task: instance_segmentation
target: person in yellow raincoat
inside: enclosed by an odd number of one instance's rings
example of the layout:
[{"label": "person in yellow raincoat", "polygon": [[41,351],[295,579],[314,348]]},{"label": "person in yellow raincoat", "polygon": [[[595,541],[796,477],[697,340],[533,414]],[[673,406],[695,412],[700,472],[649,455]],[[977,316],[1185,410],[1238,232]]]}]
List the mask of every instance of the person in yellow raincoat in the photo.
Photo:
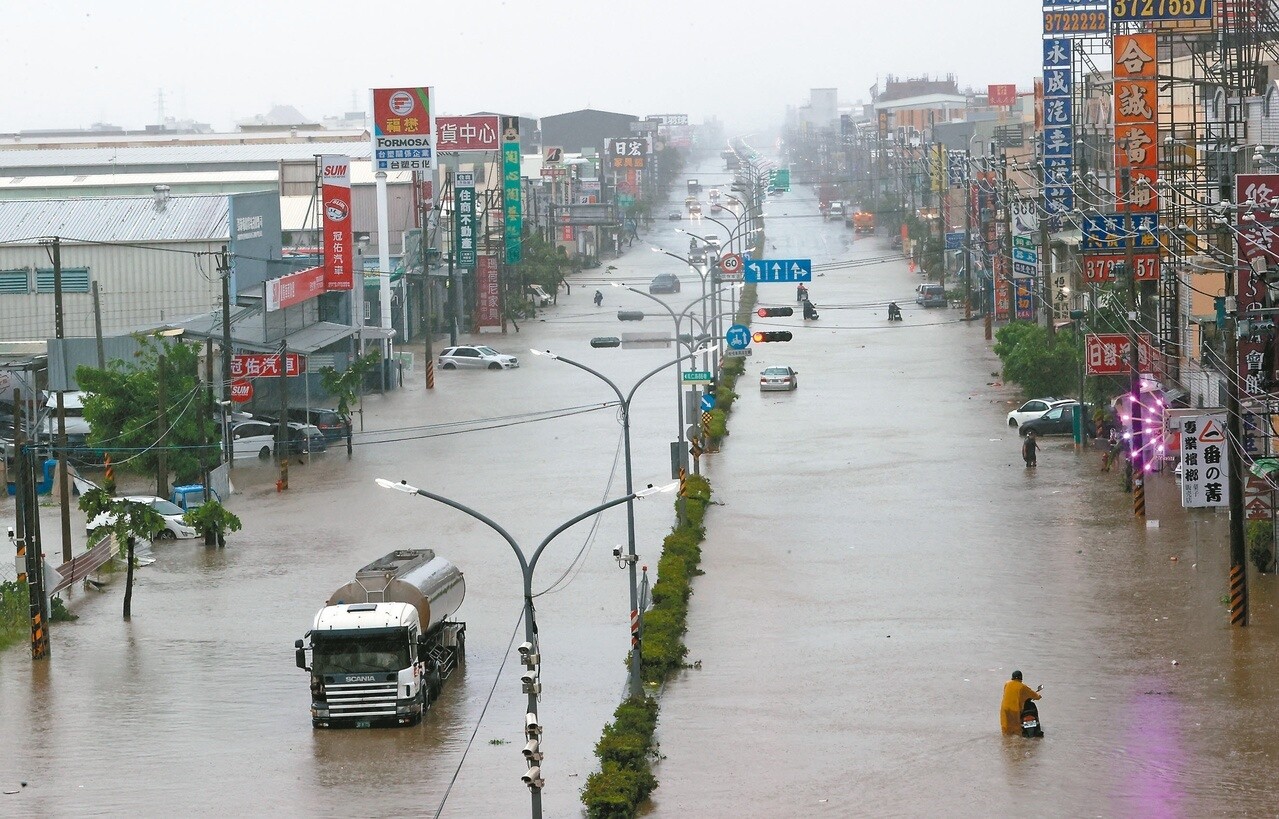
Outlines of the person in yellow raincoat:
[{"label": "person in yellow raincoat", "polygon": [[1022,673],[1018,670],[1013,672],[1010,680],[1004,686],[1000,715],[1001,728],[1005,735],[1016,735],[1022,733],[1021,712],[1027,700],[1038,700],[1042,698],[1038,692],[1042,690],[1042,685],[1033,690],[1022,682]]}]

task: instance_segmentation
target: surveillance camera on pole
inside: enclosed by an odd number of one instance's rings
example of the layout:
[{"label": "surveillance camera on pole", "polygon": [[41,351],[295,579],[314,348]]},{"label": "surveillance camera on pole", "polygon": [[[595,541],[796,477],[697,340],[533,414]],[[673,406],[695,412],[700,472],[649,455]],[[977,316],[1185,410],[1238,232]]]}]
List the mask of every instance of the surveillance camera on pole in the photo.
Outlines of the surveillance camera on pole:
[{"label": "surveillance camera on pole", "polygon": [[525,672],[521,675],[522,693],[529,694],[540,694],[541,688],[539,677],[539,672],[536,668]]},{"label": "surveillance camera on pole", "polygon": [[536,714],[529,711],[526,715],[526,739],[536,739],[542,734],[542,727],[538,722],[538,718]]},{"label": "surveillance camera on pole", "polygon": [[535,648],[531,642],[524,642],[517,648],[520,655],[521,661],[527,668],[534,668],[540,661],[540,655],[535,650]]},{"label": "surveillance camera on pole", "polygon": [[527,785],[530,789],[539,790],[544,786],[544,781],[541,776],[540,767],[535,765],[529,768],[521,778],[522,782]]},{"label": "surveillance camera on pole", "polygon": [[543,759],[543,755],[540,751],[540,743],[536,740],[529,740],[523,750],[523,754],[526,759],[532,762],[539,762]]}]

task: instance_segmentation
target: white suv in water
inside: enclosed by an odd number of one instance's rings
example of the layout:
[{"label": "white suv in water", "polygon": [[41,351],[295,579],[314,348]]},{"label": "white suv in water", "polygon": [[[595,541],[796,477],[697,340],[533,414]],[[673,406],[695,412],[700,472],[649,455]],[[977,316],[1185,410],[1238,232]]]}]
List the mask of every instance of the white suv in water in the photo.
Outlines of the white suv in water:
[{"label": "white suv in water", "polygon": [[442,369],[473,368],[481,368],[493,370],[519,368],[518,359],[514,356],[500,353],[487,346],[480,345],[476,346],[459,346],[446,348],[439,355],[438,363]]}]

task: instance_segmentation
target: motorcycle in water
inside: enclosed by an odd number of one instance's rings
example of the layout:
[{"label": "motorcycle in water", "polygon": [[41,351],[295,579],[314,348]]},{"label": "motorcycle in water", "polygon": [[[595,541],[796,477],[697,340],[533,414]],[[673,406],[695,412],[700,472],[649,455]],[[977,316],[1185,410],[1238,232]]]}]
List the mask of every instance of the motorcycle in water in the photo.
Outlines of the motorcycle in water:
[{"label": "motorcycle in water", "polygon": [[899,306],[894,302],[890,302],[887,309],[888,311],[888,321],[902,321],[902,315]]},{"label": "motorcycle in water", "polygon": [[809,300],[803,300],[803,316],[804,320],[817,320],[819,316],[814,304]]},{"label": "motorcycle in water", "polygon": [[1022,736],[1028,738],[1043,738],[1044,734],[1038,713],[1037,707],[1034,700],[1027,700],[1021,711]]}]

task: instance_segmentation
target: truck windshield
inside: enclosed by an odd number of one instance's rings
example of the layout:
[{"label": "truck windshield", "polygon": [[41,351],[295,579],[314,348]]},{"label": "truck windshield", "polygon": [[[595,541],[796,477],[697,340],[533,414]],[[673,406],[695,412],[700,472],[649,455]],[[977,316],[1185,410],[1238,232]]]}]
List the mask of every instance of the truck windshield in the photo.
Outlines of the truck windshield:
[{"label": "truck windshield", "polygon": [[390,672],[402,670],[410,665],[407,638],[404,634],[380,636],[325,638],[314,641],[313,669],[316,674],[342,674],[372,672]]}]

